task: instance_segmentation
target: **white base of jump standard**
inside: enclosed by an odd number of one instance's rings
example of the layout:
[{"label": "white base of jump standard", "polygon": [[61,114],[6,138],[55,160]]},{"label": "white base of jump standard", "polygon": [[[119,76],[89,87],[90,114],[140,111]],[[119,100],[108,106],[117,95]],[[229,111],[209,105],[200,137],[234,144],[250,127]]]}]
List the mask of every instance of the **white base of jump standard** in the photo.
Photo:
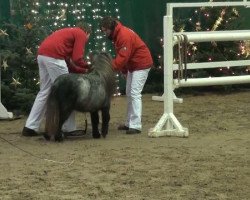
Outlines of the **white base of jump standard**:
[{"label": "white base of jump standard", "polygon": [[158,122],[155,126],[155,127],[150,129],[147,136],[152,137],[171,136],[184,137],[188,137],[189,133],[187,128],[182,127],[182,126],[174,115],[173,113],[164,113]]},{"label": "white base of jump standard", "polygon": [[12,119],[13,117],[13,113],[12,112],[8,112],[1,102],[0,103],[0,119]]}]

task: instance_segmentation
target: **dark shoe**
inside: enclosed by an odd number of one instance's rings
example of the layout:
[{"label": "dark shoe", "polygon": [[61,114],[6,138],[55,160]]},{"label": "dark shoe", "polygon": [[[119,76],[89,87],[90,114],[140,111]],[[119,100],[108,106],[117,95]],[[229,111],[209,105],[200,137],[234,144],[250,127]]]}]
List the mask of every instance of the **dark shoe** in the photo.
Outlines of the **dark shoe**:
[{"label": "dark shoe", "polygon": [[24,126],[22,133],[22,135],[27,137],[38,136],[38,133],[35,131],[29,128],[25,127]]},{"label": "dark shoe", "polygon": [[125,131],[129,130],[129,126],[128,128],[127,126],[123,124],[118,126],[118,130],[127,130]]},{"label": "dark shoe", "polygon": [[126,134],[137,134],[141,133],[141,130],[134,129],[132,128],[128,128],[130,129],[126,131]]},{"label": "dark shoe", "polygon": [[92,134],[93,138],[95,139],[99,139],[101,136],[101,134]]}]

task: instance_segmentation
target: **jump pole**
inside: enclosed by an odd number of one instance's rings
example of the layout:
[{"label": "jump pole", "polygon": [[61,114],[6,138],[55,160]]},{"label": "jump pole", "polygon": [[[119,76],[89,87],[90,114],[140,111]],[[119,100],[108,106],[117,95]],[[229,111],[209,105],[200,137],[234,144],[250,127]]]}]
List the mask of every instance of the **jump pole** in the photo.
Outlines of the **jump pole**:
[{"label": "jump pole", "polygon": [[[225,6],[225,2],[209,2],[205,3],[171,3],[167,4],[167,15],[163,17],[164,45],[164,51],[163,49],[164,57],[164,92],[163,96],[164,102],[164,112],[162,116],[157,123],[153,128],[149,129],[148,133],[148,137],[174,136],[183,137],[188,137],[189,133],[187,128],[183,127],[175,116],[173,112],[173,103],[175,95],[173,91],[176,86],[174,86],[173,73],[173,45],[175,44],[176,38],[181,38],[173,35],[173,8],[178,7],[214,7],[218,7]],[[211,34],[209,39],[213,41],[217,40],[218,41],[239,40],[248,38],[249,40],[250,32],[245,30],[243,33],[235,37],[235,33],[232,33],[232,35],[225,36],[225,32],[221,33],[217,33],[220,35],[215,35]],[[226,2],[228,6],[244,6],[249,7],[250,3],[245,0],[241,1],[233,2]],[[213,80],[215,85],[220,82],[228,83],[233,80],[229,79],[225,79]],[[201,40],[205,42],[204,37],[200,37],[199,34],[195,32],[196,36],[194,36],[196,42]],[[250,82],[250,76],[247,76],[238,81],[243,83]],[[178,82],[177,86],[184,85],[186,84]],[[201,80],[196,81],[200,84]],[[231,63],[224,62],[226,63],[226,65]],[[203,34],[207,34],[207,32]]]}]

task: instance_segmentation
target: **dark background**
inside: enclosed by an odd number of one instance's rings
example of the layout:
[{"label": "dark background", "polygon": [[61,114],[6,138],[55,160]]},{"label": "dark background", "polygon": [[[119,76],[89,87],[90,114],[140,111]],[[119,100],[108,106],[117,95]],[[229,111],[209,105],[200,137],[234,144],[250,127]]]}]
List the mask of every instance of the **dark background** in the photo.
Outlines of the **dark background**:
[{"label": "dark background", "polygon": [[[185,0],[127,0],[115,0],[118,4],[120,11],[121,20],[123,24],[131,28],[140,35],[143,40],[147,43],[154,57],[161,52],[161,47],[159,41],[163,34],[163,17],[166,13],[166,4],[176,2],[174,3],[186,2],[206,2],[209,0],[195,0],[191,1]],[[10,17],[10,8],[9,4],[10,0],[0,0],[0,19],[8,20]],[[248,20],[250,17],[250,8],[246,8],[238,7],[241,18],[244,20],[242,29],[249,29],[250,25],[250,21]],[[189,17],[191,17],[192,13],[190,8],[180,9],[175,9],[176,16]],[[226,6],[226,0],[225,3]]]},{"label": "dark background", "polygon": [[[38,26],[31,27],[27,32],[26,24],[31,21],[23,17],[22,13],[26,12],[30,13],[30,7],[25,7],[26,2],[30,4],[34,2],[33,0],[0,0],[0,23],[9,22],[13,24],[19,24],[18,29],[14,26],[10,26],[8,31],[15,33],[17,37],[12,37],[10,41],[2,39],[2,52],[8,55],[9,60],[8,64],[13,67],[2,73],[2,83],[4,77],[5,80],[1,87],[2,94],[2,101],[8,110],[18,109],[22,108],[22,110],[29,111],[39,86],[31,77],[37,77],[38,73],[35,60],[32,56],[28,56],[24,47],[26,45],[33,48],[33,52],[36,52],[37,38],[42,39],[42,32],[46,33],[46,28]],[[162,45],[160,41],[163,35],[163,18],[166,13],[166,4],[171,2],[186,3],[190,1],[184,0],[181,1],[159,0],[103,0],[106,3],[111,5],[118,4],[120,19],[122,23],[137,32],[149,47],[155,62],[156,67],[151,70],[144,89],[144,93],[157,93],[162,94],[163,90],[163,71],[158,56],[162,54]],[[236,29],[249,29],[250,25],[249,19],[250,15],[249,8],[241,8],[237,8],[241,17],[237,17],[236,24],[242,25]],[[188,19],[194,17],[194,8],[179,8],[174,10],[174,19]],[[16,88],[11,85],[13,76],[21,79],[22,86]],[[119,76],[119,91],[123,94],[125,91],[125,80]],[[207,59],[207,52],[211,52],[210,48],[204,48],[200,47],[199,52],[203,53]],[[200,71],[196,73],[197,77],[206,77],[213,72],[204,73]],[[238,44],[234,47],[230,45],[230,50],[237,52],[239,48]],[[80,0],[55,0],[57,4],[59,2],[71,1],[75,3]],[[93,24],[98,23],[90,15],[86,14],[90,20],[93,20]],[[19,7],[13,8],[10,15],[10,2],[12,6],[19,5]],[[222,87],[223,90],[230,91],[232,87]],[[40,3],[46,4],[48,0],[39,0]],[[41,12],[40,19],[43,20],[44,12]],[[91,0],[95,3],[101,2],[101,0]],[[218,19],[218,12],[212,19]],[[208,0],[201,1],[192,1],[193,2],[207,2]],[[27,66],[30,70],[26,70],[23,66]],[[192,88],[188,88],[185,92],[192,90]],[[44,22],[49,26],[51,22]],[[5,47],[9,47],[8,51],[5,51]],[[177,92],[184,92],[181,88]],[[110,11],[116,11],[112,8],[109,8]],[[229,69],[224,74],[231,72]],[[241,73],[247,73],[244,71],[238,71]],[[225,0],[225,6],[228,4]],[[224,53],[226,51],[222,49]]]},{"label": "dark background", "polygon": [[[153,54],[154,55],[158,53],[160,48],[159,43],[159,38],[163,36],[163,16],[166,15],[166,3],[174,3],[186,2],[184,3],[193,2],[208,2],[208,0],[195,0],[191,1],[185,0],[153,0],[118,0],[118,2],[120,9],[121,20],[124,24],[130,27],[142,37],[144,41],[148,44]],[[250,8],[238,7],[239,13],[242,18],[244,27],[241,29],[250,29]],[[179,17],[179,16],[186,17],[191,17],[192,13],[190,8],[183,8],[181,9],[176,9],[175,15]]]}]

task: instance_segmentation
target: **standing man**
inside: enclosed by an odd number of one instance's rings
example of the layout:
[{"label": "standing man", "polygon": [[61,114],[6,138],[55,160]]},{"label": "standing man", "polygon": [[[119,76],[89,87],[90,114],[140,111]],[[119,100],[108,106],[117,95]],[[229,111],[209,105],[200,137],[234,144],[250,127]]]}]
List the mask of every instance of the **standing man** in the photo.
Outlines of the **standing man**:
[{"label": "standing man", "polygon": [[[39,70],[40,82],[40,90],[37,95],[34,103],[28,118],[22,132],[22,136],[36,136],[45,113],[46,107],[46,103],[50,90],[51,86],[55,79],[59,76],[70,72],[79,73],[86,73],[88,69],[88,65],[83,59],[84,54],[85,46],[89,38],[91,31],[91,26],[85,23],[78,23],[76,27],[70,28],[65,28],[58,30],[54,32],[45,39],[41,44],[38,50],[38,54],[37,58]],[[71,132],[76,130],[75,120],[75,116],[74,111],[64,124],[62,130],[66,132]]]},{"label": "standing man", "polygon": [[124,26],[116,19],[109,16],[105,16],[101,21],[100,26],[101,30],[113,43],[115,48],[116,56],[113,62],[113,69],[121,72],[126,75],[126,84],[127,106],[127,118],[124,124],[118,126],[118,130],[126,130],[126,134],[132,134],[141,133],[142,125],[141,123],[142,107],[141,93],[147,79],[150,69],[153,65],[153,61],[149,50],[145,43],[142,40],[135,32],[128,28]]}]

